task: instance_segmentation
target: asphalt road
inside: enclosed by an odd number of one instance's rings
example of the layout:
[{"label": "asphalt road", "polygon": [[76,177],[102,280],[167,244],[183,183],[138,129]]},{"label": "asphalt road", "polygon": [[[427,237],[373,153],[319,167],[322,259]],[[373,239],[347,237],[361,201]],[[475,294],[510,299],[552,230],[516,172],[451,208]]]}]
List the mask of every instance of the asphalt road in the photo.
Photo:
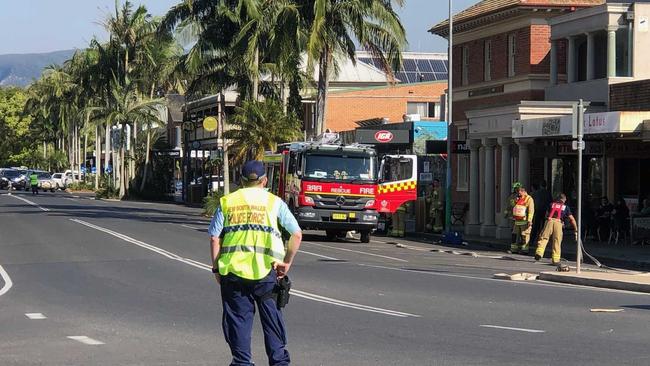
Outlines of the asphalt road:
[{"label": "asphalt road", "polygon": [[[550,269],[547,264],[535,263],[530,257],[500,258],[497,252],[481,252],[468,256],[462,248],[451,254],[431,249],[451,249],[402,240],[374,237],[370,245],[351,241],[327,242],[324,236],[308,234],[290,274],[296,288],[285,313],[289,335],[289,350],[295,365],[649,365],[650,296],[641,294],[537,282],[515,282],[491,279],[496,272],[537,272]],[[170,204],[98,201],[63,193],[32,195],[17,193],[0,195],[0,365],[228,365],[230,354],[221,334],[219,291],[210,271],[207,220],[198,216],[196,210]],[[257,365],[267,364],[258,321],[252,345]],[[624,309],[617,313],[591,313],[590,308]]]}]

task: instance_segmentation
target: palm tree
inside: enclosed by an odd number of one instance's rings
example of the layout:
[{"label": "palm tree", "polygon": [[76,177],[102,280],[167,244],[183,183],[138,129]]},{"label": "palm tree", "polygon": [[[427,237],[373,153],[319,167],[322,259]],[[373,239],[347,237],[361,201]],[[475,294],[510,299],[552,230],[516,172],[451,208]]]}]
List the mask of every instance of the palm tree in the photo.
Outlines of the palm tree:
[{"label": "palm tree", "polygon": [[392,70],[401,63],[401,50],[407,43],[404,29],[392,3],[402,7],[405,0],[305,0],[301,9],[305,12],[303,18],[309,20],[309,39],[307,44],[308,64],[308,69],[313,70],[315,61],[318,63],[318,85],[316,107],[316,135],[321,133],[324,125],[329,79],[332,73],[332,68],[337,69],[336,57],[342,55],[355,62],[356,40],[361,47],[369,51],[380,63],[382,67],[392,79]]},{"label": "palm tree", "polygon": [[237,108],[233,121],[233,129],[224,132],[224,137],[232,142],[231,151],[237,164],[247,159],[262,159],[266,151],[274,151],[279,143],[288,142],[300,137],[300,123],[294,116],[284,114],[282,105],[278,101],[268,100],[261,102],[252,100],[243,102],[242,106]]}]

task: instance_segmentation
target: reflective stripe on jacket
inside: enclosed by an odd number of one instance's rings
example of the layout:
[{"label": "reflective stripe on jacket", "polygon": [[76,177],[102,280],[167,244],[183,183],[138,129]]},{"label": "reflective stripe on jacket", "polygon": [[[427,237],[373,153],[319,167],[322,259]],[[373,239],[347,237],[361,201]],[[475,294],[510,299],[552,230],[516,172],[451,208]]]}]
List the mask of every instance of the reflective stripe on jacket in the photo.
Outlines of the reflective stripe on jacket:
[{"label": "reflective stripe on jacket", "polygon": [[270,193],[251,188],[242,188],[233,193],[221,198],[221,207],[224,217],[223,238],[218,261],[219,272],[223,276],[231,273],[245,279],[258,280],[266,277],[272,268],[273,262],[283,262],[285,255],[285,249],[277,221],[279,205],[275,204],[277,197]]},{"label": "reflective stripe on jacket", "polygon": [[33,174],[29,176],[30,184],[33,185],[38,185],[38,176],[35,174]]},{"label": "reflective stripe on jacket", "polygon": [[516,225],[522,225],[533,221],[534,209],[534,203],[532,198],[530,195],[526,195],[516,200],[515,204],[512,210],[513,217]]}]

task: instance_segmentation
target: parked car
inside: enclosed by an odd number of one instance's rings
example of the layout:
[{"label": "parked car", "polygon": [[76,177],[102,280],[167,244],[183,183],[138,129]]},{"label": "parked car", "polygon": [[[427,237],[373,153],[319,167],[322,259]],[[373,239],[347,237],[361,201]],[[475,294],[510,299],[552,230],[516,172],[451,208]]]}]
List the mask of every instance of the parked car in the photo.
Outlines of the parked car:
[{"label": "parked car", "polygon": [[66,189],[68,184],[72,181],[71,177],[67,176],[63,173],[54,173],[52,176],[52,180],[53,180],[57,189],[64,190]]},{"label": "parked car", "polygon": [[50,173],[46,172],[38,171],[40,172],[34,172],[37,174],[38,180],[38,187],[43,190],[49,190],[53,192],[57,189],[56,184],[52,178],[52,176]]},{"label": "parked car", "polygon": [[[23,170],[13,169],[2,169],[1,176],[6,180],[11,183],[11,186],[15,189],[26,189],[24,188],[29,185],[27,183],[26,176],[27,172]],[[7,187],[8,189],[8,184]]]},{"label": "parked car", "polygon": [[11,180],[3,174],[7,170],[5,169],[0,169],[0,189],[6,189],[8,190],[11,186]]}]

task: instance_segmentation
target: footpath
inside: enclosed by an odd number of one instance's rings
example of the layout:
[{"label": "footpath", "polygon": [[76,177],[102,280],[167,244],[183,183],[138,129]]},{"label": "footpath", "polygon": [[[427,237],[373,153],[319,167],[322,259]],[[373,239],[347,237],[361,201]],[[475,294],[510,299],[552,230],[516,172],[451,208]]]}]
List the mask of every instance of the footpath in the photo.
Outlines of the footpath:
[{"label": "footpath", "polygon": [[[575,273],[575,266],[568,272],[543,272],[538,275],[539,280],[587,286],[639,292],[650,293],[650,273],[645,271],[650,271],[650,246],[644,246],[619,243],[618,245],[588,241],[583,244],[586,251],[601,263],[603,267],[584,266],[580,274]],[[481,237],[463,236],[464,245],[461,246],[441,243],[442,236],[438,234],[418,233],[408,236],[408,239],[425,243],[441,245],[466,250],[477,250],[501,252],[505,252],[510,246],[509,240],[490,239]],[[565,261],[576,261],[576,244],[574,240],[564,240],[562,247],[562,256]],[[583,263],[590,263],[593,261],[583,255]],[[548,261],[550,245],[547,249],[546,259]],[[531,251],[535,249],[535,244],[531,244]]]}]

